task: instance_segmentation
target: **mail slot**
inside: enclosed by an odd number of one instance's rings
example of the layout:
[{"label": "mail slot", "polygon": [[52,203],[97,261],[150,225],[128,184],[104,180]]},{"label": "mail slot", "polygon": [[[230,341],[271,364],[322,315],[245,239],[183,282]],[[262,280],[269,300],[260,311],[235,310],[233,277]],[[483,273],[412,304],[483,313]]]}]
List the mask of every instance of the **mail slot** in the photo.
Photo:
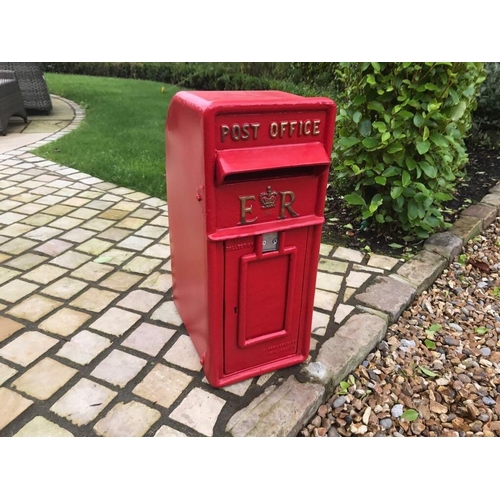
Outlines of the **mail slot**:
[{"label": "mail slot", "polygon": [[326,98],[307,98],[277,91],[222,91],[182,92],[175,94],[169,107],[166,126],[166,171],[174,302],[200,358],[208,381],[213,387],[220,387],[302,362],[308,357],[316,277],[336,110],[335,102]]}]

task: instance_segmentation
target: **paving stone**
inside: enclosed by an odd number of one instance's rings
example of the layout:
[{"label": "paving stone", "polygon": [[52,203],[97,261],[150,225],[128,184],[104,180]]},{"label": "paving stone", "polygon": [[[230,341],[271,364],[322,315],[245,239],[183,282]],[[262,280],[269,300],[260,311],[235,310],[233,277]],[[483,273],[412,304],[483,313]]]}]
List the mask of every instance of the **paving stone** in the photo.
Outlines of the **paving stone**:
[{"label": "paving stone", "polygon": [[46,285],[47,284],[57,279],[67,272],[67,269],[62,268],[48,264],[42,264],[42,265],[24,275],[25,279]]},{"label": "paving stone", "polygon": [[23,219],[23,224],[25,224],[36,227],[45,226],[49,224],[56,219],[53,215],[46,215],[42,213],[37,213],[39,214],[32,215],[32,216],[25,219]]},{"label": "paving stone", "polygon": [[16,237],[24,234],[34,229],[34,227],[23,223],[16,223],[9,225],[4,228],[0,230],[0,236]]},{"label": "paving stone", "polygon": [[336,258],[345,260],[358,263],[362,262],[363,258],[364,258],[364,254],[356,250],[350,249],[343,247],[338,247],[333,254],[333,257]]},{"label": "paving stone", "polygon": [[122,201],[118,203],[112,208],[115,210],[130,212],[134,211],[136,208],[140,206],[140,203],[127,201]]},{"label": "paving stone", "polygon": [[114,224],[114,222],[109,220],[101,219],[96,219],[98,218],[89,220],[81,225],[82,228],[91,230],[96,231],[103,231],[107,229]]},{"label": "paving stone", "polygon": [[25,300],[8,311],[8,314],[13,316],[33,322],[37,321],[48,314],[55,309],[62,305],[62,302],[51,299],[35,294]]},{"label": "paving stone", "polygon": [[186,434],[183,433],[165,425],[164,425],[160,427],[160,428],[153,437],[186,437]]},{"label": "paving stone", "polygon": [[348,267],[348,263],[343,261],[334,260],[330,259],[320,258],[319,260],[318,269],[330,273],[345,273]]},{"label": "paving stone", "polygon": [[8,425],[16,418],[20,415],[29,407],[34,403],[30,400],[6,388],[0,387],[0,431],[4,429]]},{"label": "paving stone", "polygon": [[2,200],[4,201],[0,201],[0,211],[9,211],[22,205],[22,204],[23,203],[10,200]]},{"label": "paving stone", "polygon": [[213,429],[219,415],[226,401],[199,388],[194,388],[175,410],[171,413],[170,417],[174,420],[178,421],[192,428],[206,436],[213,436]]},{"label": "paving stone", "polygon": [[0,267],[0,284],[3,284],[22,273],[19,272],[19,271],[6,268],[2,267]]},{"label": "paving stone", "polygon": [[161,264],[161,260],[157,259],[138,256],[128,262],[123,268],[126,272],[127,271],[143,274],[149,274],[156,268]]},{"label": "paving stone", "polygon": [[145,279],[139,286],[139,288],[144,288],[153,290],[164,293],[168,292],[172,287],[172,275],[167,273],[155,272]]},{"label": "paving stone", "polygon": [[170,246],[158,244],[155,244],[146,249],[143,253],[143,255],[148,256],[154,257],[162,259],[166,259],[171,256],[170,255]]},{"label": "paving stone", "polygon": [[343,304],[339,304],[335,313],[334,320],[335,323],[340,324],[354,309],[354,307],[349,305]]},{"label": "paving stone", "polygon": [[25,233],[25,237],[39,241],[46,241],[59,235],[63,231],[49,227],[40,227],[33,230],[26,234]]},{"label": "paving stone", "polygon": [[353,264],[352,266],[352,270],[362,272],[374,274],[373,273],[381,274],[385,274],[383,269],[375,268],[372,267],[359,264]]},{"label": "paving stone", "polygon": [[134,253],[116,249],[112,249],[99,256],[99,259],[106,259],[107,263],[119,266],[128,260],[136,254]]},{"label": "paving stone", "polygon": [[37,416],[29,422],[14,435],[14,437],[75,437],[72,433],[47,419],[41,416]]},{"label": "paving stone", "polygon": [[96,233],[92,231],[86,230],[81,228],[77,228],[68,232],[60,238],[74,242],[81,243],[93,237]]},{"label": "paving stone", "polygon": [[9,212],[7,213],[0,214],[0,224],[5,224],[7,225],[15,223],[27,218],[27,216],[23,214],[18,214]]},{"label": "paving stone", "polygon": [[346,284],[348,287],[357,288],[361,287],[361,285],[367,281],[371,276],[371,274],[369,273],[355,271],[351,271],[347,277],[346,280]]},{"label": "paving stone", "polygon": [[129,215],[129,211],[113,209],[110,209],[100,214],[99,217],[102,218],[111,220],[115,220],[117,221],[122,219],[128,215]]},{"label": "paving stone", "polygon": [[115,349],[102,361],[97,366],[91,373],[91,376],[101,379],[109,383],[123,388],[131,380],[138,375],[138,374],[146,364],[146,360]]},{"label": "paving stone", "polygon": [[92,258],[90,255],[78,252],[70,250],[58,256],[50,261],[51,264],[58,265],[70,269],[75,269],[85,263]]},{"label": "paving stone", "polygon": [[137,329],[133,331],[121,345],[143,352],[152,356],[156,356],[159,352],[175,333],[175,330],[157,326],[143,322]]},{"label": "paving stone", "polygon": [[12,383],[13,388],[17,389],[31,396],[41,400],[45,400],[51,397],[57,391],[65,385],[78,371],[50,358],[44,358],[27,371]]},{"label": "paving stone", "polygon": [[48,318],[39,325],[39,328],[46,331],[66,337],[73,333],[92,317],[87,314],[69,308],[65,308],[58,311],[53,315]]},{"label": "paving stone", "polygon": [[17,370],[6,365],[2,363],[0,363],[0,386],[4,384],[5,382],[11,378],[18,372]]},{"label": "paving stone", "polygon": [[105,265],[92,262],[88,262],[79,268],[75,271],[71,273],[71,276],[84,280],[93,282],[97,281],[114,270],[112,266]]},{"label": "paving stone", "polygon": [[135,236],[130,236],[119,243],[117,246],[120,247],[132,250],[141,251],[145,249],[149,245],[154,241],[149,239],[144,238],[140,238]]},{"label": "paving stone", "polygon": [[0,317],[0,342],[2,342],[13,334],[22,329],[24,325],[11,319],[1,316]]},{"label": "paving stone", "polygon": [[323,335],[326,333],[326,329],[328,325],[330,320],[330,316],[326,314],[317,311],[313,311],[312,326],[311,330],[313,334],[319,335]]},{"label": "paving stone", "polygon": [[316,287],[323,290],[333,292],[338,292],[341,287],[343,282],[344,276],[334,275],[322,272],[318,272],[317,274]]},{"label": "paving stone", "polygon": [[74,211],[76,209],[73,207],[61,205],[56,205],[45,209],[42,213],[60,217],[68,214],[69,213]]},{"label": "paving stone", "polygon": [[151,219],[159,215],[159,212],[155,210],[143,209],[139,209],[134,212],[130,215],[133,217],[145,219]]},{"label": "paving stone", "polygon": [[314,306],[325,310],[332,311],[336,303],[338,298],[338,294],[328,292],[323,290],[316,289],[315,291]]},{"label": "paving stone", "polygon": [[95,419],[109,404],[116,396],[116,392],[88,379],[84,378],[80,380],[50,408],[51,411],[79,426],[86,425]]},{"label": "paving stone", "polygon": [[135,230],[138,229],[144,225],[147,221],[143,219],[132,217],[127,217],[116,224],[117,229],[118,228],[122,228]]},{"label": "paving stone", "polygon": [[134,388],[133,393],[139,396],[165,408],[169,408],[173,404],[188,385],[192,381],[192,377],[185,374],[173,368],[164,365],[156,364],[155,366],[142,381]]},{"label": "paving stone", "polygon": [[9,242],[4,244],[0,246],[0,252],[9,254],[14,255],[19,255],[25,252],[38,244],[36,241],[33,241],[19,237],[9,241]]},{"label": "paving stone", "polygon": [[122,240],[129,236],[133,232],[123,229],[121,229],[113,227],[108,229],[100,234],[101,239],[102,238],[107,239],[117,242]]},{"label": "paving stone", "polygon": [[97,256],[101,254],[113,246],[113,243],[108,242],[97,238],[93,238],[78,246],[76,250],[87,253]]},{"label": "paving stone", "polygon": [[26,271],[38,265],[47,260],[47,257],[40,256],[36,254],[31,253],[27,253],[20,256],[9,261],[7,264],[10,267]]},{"label": "paving stone", "polygon": [[125,404],[122,402],[117,404],[109,413],[94,426],[95,431],[99,436],[120,437],[142,437],[161,416],[160,412],[150,408],[141,403],[134,401]]},{"label": "paving stone", "polygon": [[30,215],[34,214],[42,210],[46,209],[46,206],[35,203],[28,203],[13,209],[14,212]]},{"label": "paving stone", "polygon": [[96,288],[90,288],[74,300],[70,305],[93,312],[100,312],[106,308],[109,304],[120,295],[117,293],[105,290],[100,290]]},{"label": "paving stone", "polygon": [[200,371],[202,367],[199,356],[189,336],[182,334],[172,347],[166,353],[163,358],[168,362],[193,371]]},{"label": "paving stone", "polygon": [[482,224],[481,220],[475,217],[470,217],[460,216],[454,223],[452,227],[449,232],[455,235],[461,239],[465,243],[476,236],[480,234],[482,230]]},{"label": "paving stone", "polygon": [[98,210],[104,210],[110,207],[113,203],[99,200],[95,200],[89,203],[88,202],[87,208],[97,209]]},{"label": "paving stone", "polygon": [[65,343],[61,349],[57,353],[58,356],[68,359],[78,364],[85,365],[89,364],[92,360],[111,345],[111,341],[101,336],[86,330],[84,330],[73,336],[70,341]]},{"label": "paving stone", "polygon": [[56,205],[62,202],[64,202],[65,198],[61,196],[51,194],[42,197],[38,199],[38,203],[51,206]]},{"label": "paving stone", "polygon": [[54,283],[48,287],[42,290],[42,293],[56,297],[64,299],[69,299],[75,295],[88,286],[87,283],[77,280],[66,277]]},{"label": "paving stone", "polygon": [[387,320],[375,315],[361,312],[350,317],[344,325],[339,328],[333,337],[327,340],[320,348],[315,362],[309,364],[304,370],[310,376],[312,380],[320,382],[328,388],[334,388],[352,371],[356,368],[375,346],[384,338],[387,328]]},{"label": "paving stone", "polygon": [[75,207],[80,207],[89,203],[88,199],[76,197],[72,197],[62,202],[63,204],[68,205]]},{"label": "paving stone", "polygon": [[138,282],[142,277],[120,271],[117,271],[102,282],[101,281],[100,286],[111,289],[117,291],[126,291]]},{"label": "paving stone", "polygon": [[48,255],[55,257],[59,255],[67,250],[74,245],[71,243],[56,239],[53,239],[36,248],[36,251]]},{"label": "paving stone", "polygon": [[164,296],[141,290],[135,290],[130,293],[123,299],[117,304],[118,306],[137,311],[142,312],[149,312]]},{"label": "paving stone", "polygon": [[249,436],[262,437],[296,436],[300,430],[312,417],[325,392],[324,387],[319,384],[307,383],[301,384],[291,375],[280,387],[270,386],[247,406],[233,415],[226,427],[226,431],[237,437]]},{"label": "paving stone", "polygon": [[399,268],[397,272],[398,275],[406,279],[416,290],[417,295],[428,288],[442,272],[447,265],[447,261],[441,256],[429,251],[423,250],[418,253]]},{"label": "paving stone", "polygon": [[404,283],[391,277],[378,276],[372,284],[362,293],[355,293],[354,298],[364,305],[383,312],[389,315],[391,322],[395,322],[403,310],[410,304],[414,297],[416,292],[415,288],[409,284]]},{"label": "paving stone", "polygon": [[356,291],[356,289],[347,287],[345,290],[343,302],[347,302]]},{"label": "paving stone", "polygon": [[[483,221],[482,228],[484,229],[495,221],[497,214],[497,209],[493,206],[480,203],[479,204],[471,205],[461,212],[461,216],[468,216],[475,217]],[[500,206],[500,196],[498,200]]]},{"label": "paving stone", "polygon": [[149,224],[158,226],[162,226],[164,228],[168,228],[169,224],[168,219],[169,218],[163,215],[161,215],[152,220],[151,221],[150,219]]},{"label": "paving stone", "polygon": [[131,193],[127,193],[125,196],[126,198],[131,199],[136,201],[140,201],[145,199],[148,198],[148,195],[143,193],[137,192],[133,192]]},{"label": "paving stone", "polygon": [[424,244],[424,250],[438,254],[445,258],[450,262],[460,253],[463,245],[462,239],[448,231],[440,233],[435,233],[428,238]]},{"label": "paving stone", "polygon": [[182,320],[177,310],[173,301],[167,301],[155,310],[151,317],[152,320],[157,320],[161,322],[168,323],[179,326],[182,324]]},{"label": "paving stone", "polygon": [[1,357],[24,367],[28,366],[30,364],[59,342],[59,341],[41,333],[36,331],[30,331],[24,333],[0,349],[0,355]]},{"label": "paving stone", "polygon": [[252,383],[253,379],[248,379],[241,382],[227,386],[223,387],[222,389],[226,392],[228,392],[236,395],[241,397],[245,395],[246,392]]},{"label": "paving stone", "polygon": [[121,336],[137,322],[142,317],[139,315],[119,308],[113,307],[98,318],[95,322],[90,325],[90,328],[110,335]]},{"label": "paving stone", "polygon": [[11,256],[9,255],[4,254],[0,254],[0,262],[4,262],[6,260],[11,259]]},{"label": "paving stone", "polygon": [[152,225],[143,226],[140,230],[135,233],[135,236],[156,239],[163,235],[167,230],[167,227],[161,227]]},{"label": "paving stone", "polygon": [[100,212],[96,210],[85,208],[80,208],[71,213],[72,217],[79,218],[85,220],[91,219],[92,218],[98,216]]},{"label": "paving stone", "polygon": [[19,279],[15,279],[0,287],[0,299],[10,303],[14,303],[18,301],[38,288],[39,286]]},{"label": "paving stone", "polygon": [[117,202],[121,200],[122,198],[119,196],[109,194],[105,194],[101,199],[105,201],[110,201]]},{"label": "paving stone", "polygon": [[49,224],[52,227],[54,227],[66,230],[75,228],[77,226],[82,222],[81,220],[73,217],[62,217]]}]

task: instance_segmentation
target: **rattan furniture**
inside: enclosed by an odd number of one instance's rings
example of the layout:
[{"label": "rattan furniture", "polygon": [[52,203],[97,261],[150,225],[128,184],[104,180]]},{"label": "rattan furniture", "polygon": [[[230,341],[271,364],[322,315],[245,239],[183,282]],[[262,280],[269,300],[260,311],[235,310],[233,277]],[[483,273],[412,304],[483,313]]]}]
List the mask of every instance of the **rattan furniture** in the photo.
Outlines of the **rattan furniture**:
[{"label": "rattan furniture", "polygon": [[48,113],[52,108],[52,104],[50,96],[40,63],[28,63],[22,62],[18,63],[12,62],[4,62],[0,64],[0,70],[7,70],[14,71],[22,93],[25,109],[29,111],[36,111]]},{"label": "rattan furniture", "polygon": [[4,71],[0,70],[0,135],[6,135],[7,128],[10,117],[15,116],[21,116],[27,124],[27,115],[23,101],[21,91],[13,71]]}]

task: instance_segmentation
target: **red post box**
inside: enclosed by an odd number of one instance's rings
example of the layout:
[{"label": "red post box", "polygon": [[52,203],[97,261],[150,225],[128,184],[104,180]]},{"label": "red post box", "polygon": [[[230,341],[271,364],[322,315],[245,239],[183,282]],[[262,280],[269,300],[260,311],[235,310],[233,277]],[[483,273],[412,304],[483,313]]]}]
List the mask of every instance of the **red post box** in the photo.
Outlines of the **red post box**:
[{"label": "red post box", "polygon": [[208,381],[212,386],[219,387],[302,362],[308,357],[317,267],[336,111],[335,103],[328,98],[306,98],[278,91],[201,91],[177,93],[171,101],[166,124],[166,169],[174,302],[198,353]]}]

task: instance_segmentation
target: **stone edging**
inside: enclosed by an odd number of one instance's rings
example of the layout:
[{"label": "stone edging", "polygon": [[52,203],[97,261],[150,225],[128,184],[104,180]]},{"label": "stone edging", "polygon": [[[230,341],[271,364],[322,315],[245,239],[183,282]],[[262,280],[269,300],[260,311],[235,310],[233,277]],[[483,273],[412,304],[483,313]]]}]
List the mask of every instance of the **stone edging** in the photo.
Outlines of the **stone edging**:
[{"label": "stone edging", "polygon": [[280,387],[270,387],[258,398],[231,418],[226,429],[232,436],[296,436],[301,428],[305,426],[342,380],[359,365],[386,335],[388,326],[395,323],[401,314],[411,303],[415,297],[430,287],[435,280],[460,252],[462,248],[469,240],[482,233],[500,214],[500,184],[490,189],[490,193],[477,204],[466,208],[448,231],[435,234],[427,239],[422,250],[398,268],[396,272],[387,276],[373,277],[363,289],[352,296],[349,302],[356,307],[354,314],[320,348],[315,361],[304,364],[298,377],[289,376]]},{"label": "stone edging", "polygon": [[85,117],[85,111],[76,103],[66,98],[52,94],[51,97],[59,99],[69,105],[73,109],[74,117],[68,125],[60,130],[40,140],[12,150],[18,152],[24,151],[28,152],[58,139],[78,128]]}]

